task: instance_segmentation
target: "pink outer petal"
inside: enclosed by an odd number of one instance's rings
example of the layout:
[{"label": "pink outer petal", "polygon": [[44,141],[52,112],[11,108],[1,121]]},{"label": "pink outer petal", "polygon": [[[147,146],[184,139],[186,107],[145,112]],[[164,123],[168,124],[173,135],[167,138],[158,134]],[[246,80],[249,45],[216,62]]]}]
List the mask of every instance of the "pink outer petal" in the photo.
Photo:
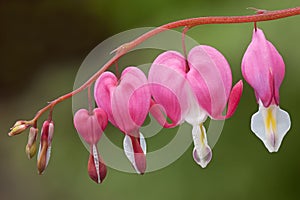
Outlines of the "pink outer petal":
[{"label": "pink outer petal", "polygon": [[[188,92],[191,91],[186,78],[186,61],[184,57],[179,53],[174,51],[168,51],[159,55],[154,61],[150,69],[148,77],[151,93],[153,97],[155,103],[152,105],[158,104],[158,106],[152,106],[151,113],[163,126],[169,127],[173,127],[179,124],[182,120],[184,116],[188,109]],[[167,116],[172,122],[171,124],[167,123],[163,115],[160,110],[162,109]]]},{"label": "pink outer petal", "polygon": [[114,74],[110,72],[104,72],[97,80],[95,84],[94,91],[94,97],[98,107],[100,107],[107,113],[108,119],[114,126],[117,126],[112,113],[111,100],[111,95],[114,91],[118,84],[118,80]]},{"label": "pink outer petal", "polygon": [[108,114],[109,121],[125,133],[132,134],[136,132],[143,123],[148,113],[150,105],[150,101],[151,97],[146,77],[145,76],[142,71],[135,67],[129,67],[124,70],[118,84],[117,78],[111,73],[107,72],[103,74],[96,82],[94,95],[98,106],[104,109]]},{"label": "pink outer petal", "polygon": [[88,144],[92,145],[97,143],[102,135],[103,131],[106,127],[108,122],[107,117],[104,111],[100,108],[95,108],[92,114],[88,114],[90,113],[85,109],[81,109],[76,112],[74,116],[74,125],[77,131],[80,135]]},{"label": "pink outer petal", "polygon": [[[133,87],[133,91],[128,93],[129,92],[125,93],[129,95],[129,100],[128,104],[131,118],[136,125],[140,127],[144,122],[145,119],[148,114],[150,106],[151,96],[147,78],[146,77],[142,71],[137,68],[133,67],[130,67],[125,69],[122,75],[122,76],[126,76],[126,80],[129,86],[131,83],[131,87]],[[125,81],[125,77],[123,81],[124,83]]]},{"label": "pink outer petal", "polygon": [[188,56],[188,61],[190,66],[190,70],[187,75],[187,78],[195,94],[200,105],[212,118],[216,118],[221,115],[227,103],[228,97],[231,89],[232,83],[231,69],[227,61],[223,55],[215,49],[211,47],[203,45],[193,47]]},{"label": "pink outer petal", "polygon": [[230,118],[235,112],[238,105],[239,104],[243,89],[243,83],[241,79],[237,84],[233,87],[229,97],[228,104],[228,108],[227,113],[225,117],[226,118]]},{"label": "pink outer petal", "polygon": [[108,123],[108,118],[106,112],[101,108],[95,108],[93,111],[93,112],[96,117],[98,121],[98,123],[102,131],[104,131]]},{"label": "pink outer petal", "polygon": [[272,61],[271,70],[273,76],[274,86],[274,95],[276,104],[279,105],[279,92],[280,86],[284,78],[285,72],[285,65],[283,59],[279,53],[276,49],[271,42],[267,41],[271,54]]},{"label": "pink outer petal", "polygon": [[273,45],[268,41],[266,39],[262,30],[258,29],[255,31],[254,29],[252,40],[245,53],[242,62],[242,72],[245,79],[254,89],[258,100],[261,100],[265,107],[268,107],[271,103],[274,97],[277,104],[279,103],[279,88],[282,82],[284,76],[285,70],[284,62],[282,58]]},{"label": "pink outer petal", "polygon": [[167,120],[165,116],[166,111],[165,110],[161,105],[156,103],[156,102],[152,100],[151,103],[150,109],[149,111],[153,117],[157,120],[160,125],[165,128],[172,128],[178,125],[179,121],[178,119],[170,118],[172,122],[170,124]]}]

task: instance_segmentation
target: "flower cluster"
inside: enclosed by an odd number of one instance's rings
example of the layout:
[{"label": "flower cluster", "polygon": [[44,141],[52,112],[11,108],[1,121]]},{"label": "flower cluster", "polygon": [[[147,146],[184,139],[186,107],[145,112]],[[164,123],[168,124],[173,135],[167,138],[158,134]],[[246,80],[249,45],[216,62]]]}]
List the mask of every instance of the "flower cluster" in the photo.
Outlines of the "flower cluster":
[{"label": "flower cluster", "polygon": [[[112,72],[104,72],[95,83],[94,97],[99,108],[107,115],[108,121],[124,133],[123,149],[125,154],[138,174],[143,174],[146,170],[146,141],[143,135],[139,130],[149,112],[153,115],[163,128],[171,128],[186,122],[192,125],[192,132],[194,147],[192,154],[196,163],[205,168],[212,158],[212,151],[208,143],[204,123],[208,117],[217,120],[223,120],[231,117],[234,113],[240,100],[244,84],[240,80],[232,88],[232,76],[230,67],[226,59],[219,51],[212,47],[204,45],[200,45],[193,48],[186,57],[175,51],[167,51],[161,54],[153,61],[147,78],[142,71],[135,67],[127,67],[118,79]],[[253,35],[253,39],[244,56],[242,64],[243,75],[248,83],[254,88],[260,108],[258,113],[254,114],[251,121],[251,127],[254,133],[263,141],[270,152],[277,151],[284,135],[288,131],[290,124],[289,118],[287,113],[279,109],[279,88],[284,75],[284,64],[282,58],[271,43],[266,40],[261,30],[255,29]],[[79,124],[86,123],[77,119],[79,111],[75,116],[75,127],[87,143],[94,144],[99,140],[90,143],[89,138],[84,137],[78,128]],[[99,177],[102,172],[100,167],[94,167],[94,171],[89,171],[91,177]],[[104,123],[96,120],[91,124]],[[95,150],[91,148],[91,152],[95,155]],[[222,114],[227,106],[226,114]],[[97,135],[95,133],[86,135]],[[169,119],[169,123],[165,116]]]},{"label": "flower cluster", "polygon": [[[235,112],[240,100],[244,83],[240,80],[232,87],[232,75],[230,67],[225,57],[215,48],[205,45],[199,45],[191,49],[187,56],[175,51],[166,51],[159,55],[153,62],[149,71],[148,77],[139,69],[133,66],[127,67],[118,78],[113,72],[105,72],[97,79],[94,89],[94,98],[98,107],[94,109],[79,109],[74,116],[74,125],[81,138],[89,145],[88,174],[94,182],[101,183],[107,174],[107,168],[98,150],[97,145],[106,127],[109,122],[120,130],[124,135],[123,145],[124,153],[137,173],[144,174],[147,168],[146,160],[147,148],[146,141],[140,130],[149,112],[163,128],[172,128],[186,122],[192,126],[192,135],[194,146],[192,154],[195,162],[204,169],[212,159],[212,150],[208,142],[204,122],[209,118],[216,120],[224,120],[230,118]],[[284,77],[285,66],[282,58],[276,49],[265,37],[261,29],[254,28],[252,40],[244,55],[242,62],[242,73],[244,78],[254,90],[259,107],[259,111],[252,116],[251,123],[251,128],[255,135],[261,139],[269,152],[277,152],[283,139],[290,127],[290,119],[288,113],[279,108],[279,89]],[[37,165],[39,173],[43,173],[49,162],[54,126],[51,116],[43,125],[40,140],[40,144],[37,159]],[[36,142],[38,134],[36,122],[18,121],[11,130],[10,135],[16,135],[30,127],[28,142],[26,146],[26,153],[30,159],[36,154]]]},{"label": "flower cluster", "polygon": [[[42,174],[46,168],[49,162],[51,152],[51,148],[54,131],[54,124],[52,120],[48,119],[43,123],[40,137],[40,141],[38,153],[37,158],[37,162],[38,174]],[[38,129],[36,123],[32,124],[32,122],[20,120],[22,121],[17,121],[13,127],[12,126],[11,130],[8,135],[13,136],[21,133],[30,127],[29,133],[28,136],[28,141],[26,146],[25,151],[29,159],[33,158],[37,152],[37,144],[36,142],[38,134]]]}]

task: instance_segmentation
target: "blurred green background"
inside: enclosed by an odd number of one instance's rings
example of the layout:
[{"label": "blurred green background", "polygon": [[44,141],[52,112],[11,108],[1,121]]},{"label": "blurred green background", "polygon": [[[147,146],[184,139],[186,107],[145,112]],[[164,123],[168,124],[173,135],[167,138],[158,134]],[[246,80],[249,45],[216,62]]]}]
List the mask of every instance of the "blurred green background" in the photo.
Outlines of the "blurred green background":
[{"label": "blurred green background", "polygon": [[[296,199],[300,188],[300,161],[299,150],[300,110],[298,104],[300,100],[299,89],[299,54],[300,16],[273,21],[258,23],[259,27],[263,29],[267,37],[280,51],[286,63],[286,76],[281,88],[281,107],[289,112],[292,120],[292,128],[284,140],[279,152],[271,155],[250,130],[250,117],[257,109],[252,89],[246,83],[240,106],[234,117],[226,121],[221,137],[213,151],[213,160],[206,169],[202,169],[194,163],[191,154],[192,146],[176,162],[164,169],[141,176],[123,173],[110,168],[104,184],[98,185],[91,181],[87,174],[87,165],[88,153],[73,128],[71,104],[70,100],[58,105],[54,111],[55,133],[51,160],[45,174],[40,177],[37,173],[35,159],[28,161],[24,151],[27,138],[26,133],[10,139],[6,134],[17,119],[30,119],[38,109],[54,98],[71,90],[77,71],[86,55],[98,44],[110,36],[129,29],[147,26],[156,26],[176,20],[193,17],[215,15],[245,15],[254,13],[246,7],[254,7],[271,10],[299,6],[299,0],[249,0],[245,1],[235,0],[154,0],[148,1],[134,0],[130,1],[114,0],[72,0],[35,0],[27,1],[1,0],[0,5],[0,86],[1,90],[0,107],[0,198],[4,200],[17,199],[118,199],[174,199],[252,199],[256,198],[267,199]],[[251,38],[253,24],[236,24],[234,25],[210,25],[197,27],[189,31],[188,35],[202,43],[214,46],[222,52],[231,64],[234,81],[241,79],[240,64],[244,52]]]}]

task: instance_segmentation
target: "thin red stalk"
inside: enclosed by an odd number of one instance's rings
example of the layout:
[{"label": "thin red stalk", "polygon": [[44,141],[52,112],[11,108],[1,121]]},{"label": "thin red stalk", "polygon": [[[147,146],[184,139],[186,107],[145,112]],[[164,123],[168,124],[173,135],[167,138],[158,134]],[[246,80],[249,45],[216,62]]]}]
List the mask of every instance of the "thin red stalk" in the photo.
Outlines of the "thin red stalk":
[{"label": "thin red stalk", "polygon": [[40,110],[36,115],[29,123],[34,124],[39,117],[46,111],[50,108],[52,109],[55,105],[77,94],[85,89],[95,82],[100,75],[105,71],[113,64],[122,56],[135,47],[141,43],[155,35],[160,33],[166,30],[181,27],[187,27],[191,28],[195,26],[207,24],[223,24],[244,23],[264,21],[274,20],[288,17],[293,16],[300,15],[300,7],[295,7],[295,8],[273,11],[266,11],[265,13],[245,16],[227,16],[205,17],[193,18],[182,20],[177,21],[166,24],[156,28],[144,34],[132,41],[124,44],[119,47],[116,51],[116,55],[112,58],[97,72],[87,81],[81,86],[75,90],[60,97],[56,99]]},{"label": "thin red stalk", "polygon": [[186,26],[185,26],[182,32],[182,45],[184,57],[187,58],[187,53],[185,41],[186,34],[187,32],[190,28]]},{"label": "thin red stalk", "polygon": [[91,92],[91,86],[92,85],[88,86],[88,103],[89,111],[88,109],[89,115],[92,115],[93,111],[92,99]]}]

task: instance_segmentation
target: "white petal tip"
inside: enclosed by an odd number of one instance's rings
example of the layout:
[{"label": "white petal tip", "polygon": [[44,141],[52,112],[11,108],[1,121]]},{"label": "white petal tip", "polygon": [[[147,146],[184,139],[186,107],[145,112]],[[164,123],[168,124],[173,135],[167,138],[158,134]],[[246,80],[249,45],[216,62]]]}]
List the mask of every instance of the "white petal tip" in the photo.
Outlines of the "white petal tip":
[{"label": "white petal tip", "polygon": [[197,164],[203,168],[207,168],[205,167],[210,163],[212,156],[212,152],[210,148],[208,147],[206,147],[205,150],[200,153],[195,149],[197,148],[194,148],[193,152],[193,156],[194,160]]},{"label": "white petal tip", "polygon": [[270,153],[274,153],[278,152],[279,146],[277,149],[273,146],[269,146],[265,145],[265,146],[269,152]]}]

